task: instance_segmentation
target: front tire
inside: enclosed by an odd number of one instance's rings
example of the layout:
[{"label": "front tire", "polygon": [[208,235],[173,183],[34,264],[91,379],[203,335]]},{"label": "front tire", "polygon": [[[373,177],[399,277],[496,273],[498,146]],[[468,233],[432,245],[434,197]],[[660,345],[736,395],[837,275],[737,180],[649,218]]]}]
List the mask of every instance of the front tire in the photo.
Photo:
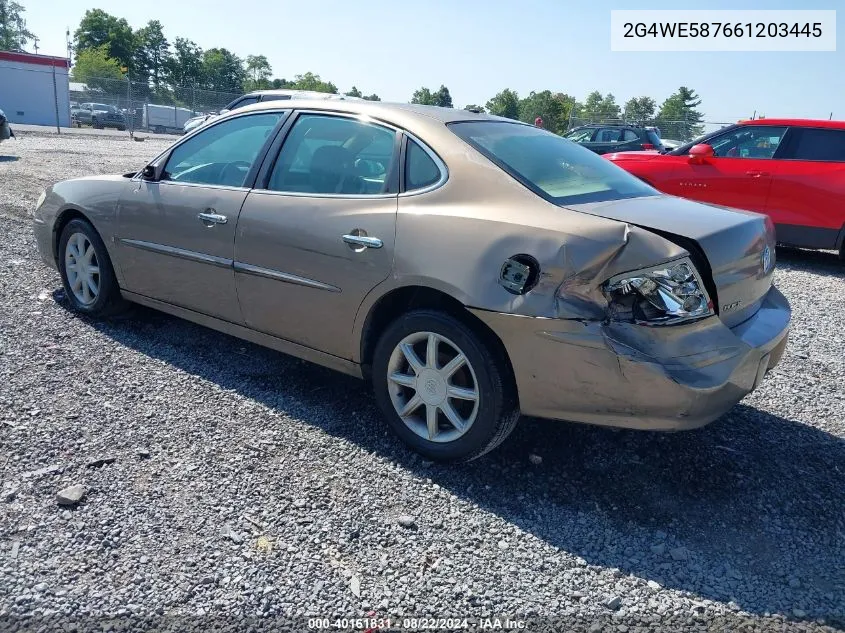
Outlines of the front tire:
[{"label": "front tire", "polygon": [[518,403],[507,363],[500,352],[460,320],[449,314],[431,310],[417,310],[401,316],[388,327],[378,342],[374,351],[372,378],[376,400],[390,427],[411,449],[432,460],[441,462],[470,461],[494,449],[512,432],[519,418]]},{"label": "front tire", "polygon": [[77,218],[72,220],[64,227],[59,241],[58,258],[59,270],[66,295],[75,311],[95,317],[107,316],[118,313],[125,307],[125,303],[121,297],[114,270],[104,243],[95,229],[88,221]]}]

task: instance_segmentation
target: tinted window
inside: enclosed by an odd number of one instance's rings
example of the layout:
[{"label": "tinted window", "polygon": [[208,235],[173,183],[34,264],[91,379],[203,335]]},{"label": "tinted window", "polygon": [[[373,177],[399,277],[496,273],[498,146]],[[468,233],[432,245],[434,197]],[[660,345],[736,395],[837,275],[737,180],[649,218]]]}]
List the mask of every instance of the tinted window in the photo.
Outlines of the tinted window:
[{"label": "tinted window", "polygon": [[595,128],[587,128],[585,129],[578,129],[570,131],[562,136],[577,143],[589,142],[595,132]]},{"label": "tinted window", "polygon": [[417,143],[409,139],[407,145],[406,152],[405,175],[405,190],[408,191],[421,188],[426,187],[435,183],[441,178],[441,172],[437,165],[427,152],[420,147]]},{"label": "tinted window", "polygon": [[162,179],[179,182],[231,186],[243,186],[247,175],[269,135],[281,117],[281,113],[268,113],[243,116],[227,120],[203,130],[175,148],[168,159]]},{"label": "tinted window", "polygon": [[237,100],[229,104],[225,109],[231,110],[247,106],[258,102],[259,98],[260,97],[254,96],[250,97],[245,97]]},{"label": "tinted window", "polygon": [[798,134],[797,140],[789,158],[813,161],[832,161],[845,162],[845,130],[802,128]]},{"label": "tinted window", "polygon": [[355,195],[362,194],[378,194],[387,192],[394,159],[395,133],[381,126],[348,118],[325,115],[302,115],[297,120],[285,141],[272,172],[268,186],[271,190],[306,193]]},{"label": "tinted window", "polygon": [[629,129],[625,129],[623,135],[623,141],[635,141],[639,139],[638,134],[634,131]]},{"label": "tinted window", "polygon": [[262,102],[276,100],[290,100],[292,96],[281,94],[267,94],[262,96],[261,100]]},{"label": "tinted window", "polygon": [[551,133],[531,126],[502,122],[462,122],[448,125],[452,131],[536,193],[558,204],[572,204],[657,195],[656,190],[609,161],[589,150]]},{"label": "tinted window", "polygon": [[622,130],[615,128],[606,128],[601,130],[596,137],[595,141],[604,143],[611,142],[617,142],[621,140],[622,136]]},{"label": "tinted window", "polygon": [[786,127],[762,126],[741,126],[728,133],[711,138],[708,142],[713,148],[716,156],[722,157],[741,158],[771,159],[780,143],[786,131]]}]

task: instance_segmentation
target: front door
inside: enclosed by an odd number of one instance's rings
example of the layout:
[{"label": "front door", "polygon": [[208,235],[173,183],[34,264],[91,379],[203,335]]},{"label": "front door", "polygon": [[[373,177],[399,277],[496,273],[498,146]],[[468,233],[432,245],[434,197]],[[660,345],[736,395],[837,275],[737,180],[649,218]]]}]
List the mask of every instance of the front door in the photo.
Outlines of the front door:
[{"label": "front door", "polygon": [[679,162],[671,177],[661,189],[667,193],[699,201],[713,203],[762,213],[766,212],[772,180],[773,159],[787,128],[770,126],[743,126],[707,141],[714,148],[715,156],[705,159],[703,163],[692,162],[684,156]]},{"label": "front door", "polygon": [[302,113],[296,119],[265,182],[257,183],[246,199],[238,223],[235,247],[235,281],[246,326],[349,360],[352,354],[352,328],[357,311],[367,293],[389,276],[392,269],[397,202],[397,133],[387,127],[340,115]]},{"label": "front door", "polygon": [[845,225],[845,130],[829,128],[792,127],[789,141],[781,160],[776,161],[768,213],[776,225],[778,241],[790,244],[815,248],[832,249],[838,248],[838,238]]},{"label": "front door", "polygon": [[248,179],[272,132],[283,114],[275,112],[250,114],[222,121],[189,138],[170,152],[157,180],[148,180],[138,177],[119,200],[117,236],[125,290],[236,323],[242,322],[234,284],[233,258],[235,233],[239,213],[248,192]]}]

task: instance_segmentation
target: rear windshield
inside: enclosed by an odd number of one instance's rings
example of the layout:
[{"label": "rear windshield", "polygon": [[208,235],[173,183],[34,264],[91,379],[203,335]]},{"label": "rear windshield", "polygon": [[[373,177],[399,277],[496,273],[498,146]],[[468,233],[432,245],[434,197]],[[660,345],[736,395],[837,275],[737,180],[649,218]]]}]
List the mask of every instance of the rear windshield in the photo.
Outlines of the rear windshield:
[{"label": "rear windshield", "polygon": [[590,150],[550,132],[531,126],[514,123],[490,121],[486,122],[459,122],[448,125],[453,132],[535,193],[556,204],[574,204],[658,195],[656,190],[609,161]]}]

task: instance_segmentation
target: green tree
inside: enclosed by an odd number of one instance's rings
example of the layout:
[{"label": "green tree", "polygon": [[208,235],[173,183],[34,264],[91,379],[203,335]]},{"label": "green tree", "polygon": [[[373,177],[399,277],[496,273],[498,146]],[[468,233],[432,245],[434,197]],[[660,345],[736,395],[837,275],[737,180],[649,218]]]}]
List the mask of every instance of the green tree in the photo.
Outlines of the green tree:
[{"label": "green tree", "polygon": [[167,72],[173,87],[185,88],[202,85],[203,55],[202,49],[194,42],[185,38],[177,37],[173,45],[174,53],[167,61]]},{"label": "green tree", "polygon": [[562,133],[566,131],[572,118],[579,116],[580,110],[584,107],[573,97],[565,93],[556,93],[553,98],[560,103],[561,110],[560,114],[561,120],[559,129],[554,131],[558,133]]},{"label": "green tree", "polygon": [[273,89],[292,89],[294,86],[294,82],[291,82],[283,78],[279,79],[280,78],[274,78],[271,83]]},{"label": "green tree", "polygon": [[520,116],[520,100],[517,92],[510,89],[505,89],[497,94],[487,102],[486,107],[487,111],[493,115],[509,118],[514,120],[518,120]]},{"label": "green tree", "polygon": [[625,104],[624,111],[626,121],[635,122],[646,122],[654,119],[656,108],[656,104],[655,100],[647,96],[630,98]]},{"label": "green tree", "polygon": [[380,97],[376,94],[374,93],[363,97],[364,100],[373,101],[381,101]]},{"label": "green tree", "polygon": [[0,50],[23,50],[29,40],[35,39],[35,35],[26,28],[26,23],[22,16],[26,9],[19,3],[9,0],[0,0]]},{"label": "green tree", "polygon": [[126,66],[131,72],[134,68],[134,60],[137,43],[136,37],[127,21],[121,18],[111,15],[100,9],[88,9],[84,15],[74,35],[74,44],[77,57],[82,51],[106,45],[109,57],[117,60],[121,66]]},{"label": "green tree", "polygon": [[435,105],[435,98],[432,92],[426,87],[422,87],[414,92],[411,101],[412,104],[430,105]]},{"label": "green tree", "polygon": [[484,107],[479,105],[473,104],[469,104],[464,107],[464,110],[471,111],[481,112],[485,112],[485,111]]},{"label": "green tree", "polygon": [[91,88],[114,92],[115,80],[121,80],[123,75],[119,61],[108,56],[108,46],[104,44],[98,47],[85,49],[78,53],[71,74],[74,81],[86,84]]},{"label": "green tree", "polygon": [[433,104],[441,107],[452,108],[453,106],[452,98],[448,89],[445,85],[441,85],[441,86],[433,95],[435,103]]},{"label": "green tree", "polygon": [[337,94],[339,89],[331,82],[324,82],[319,75],[307,71],[305,74],[296,75],[292,87],[293,89],[304,90],[328,93]]},{"label": "green tree", "polygon": [[353,86],[351,90],[345,93],[344,94],[351,97],[363,98],[363,93],[355,86]]},{"label": "green tree", "polygon": [[580,115],[593,121],[617,119],[620,118],[621,110],[615,99],[614,95],[611,92],[604,96],[598,91],[593,91],[586,98],[581,114]]},{"label": "green tree", "polygon": [[213,48],[204,51],[202,63],[202,74],[204,86],[211,90],[234,93],[242,92],[246,73],[241,59],[230,51],[224,48]]},{"label": "green tree", "polygon": [[246,70],[248,77],[245,87],[247,91],[251,90],[266,89],[271,86],[270,78],[272,73],[272,68],[266,56],[264,55],[248,55],[246,62]]},{"label": "green tree", "polygon": [[519,120],[528,123],[533,123],[538,116],[543,119],[543,127],[551,132],[559,133],[565,130],[567,122],[563,102],[559,99],[549,89],[538,93],[533,91],[525,98],[520,101],[520,113]]},{"label": "green tree", "polygon": [[702,122],[704,116],[696,109],[701,103],[701,99],[693,90],[683,86],[663,102],[658,113],[662,134],[667,138],[677,137],[681,140],[689,140],[701,135],[704,129]]},{"label": "green tree", "polygon": [[163,28],[161,22],[157,20],[151,20],[147,25],[136,32],[135,75],[139,77],[148,77],[157,92],[161,89],[168,71],[172,66],[170,62],[171,52],[169,43],[163,33]]}]

